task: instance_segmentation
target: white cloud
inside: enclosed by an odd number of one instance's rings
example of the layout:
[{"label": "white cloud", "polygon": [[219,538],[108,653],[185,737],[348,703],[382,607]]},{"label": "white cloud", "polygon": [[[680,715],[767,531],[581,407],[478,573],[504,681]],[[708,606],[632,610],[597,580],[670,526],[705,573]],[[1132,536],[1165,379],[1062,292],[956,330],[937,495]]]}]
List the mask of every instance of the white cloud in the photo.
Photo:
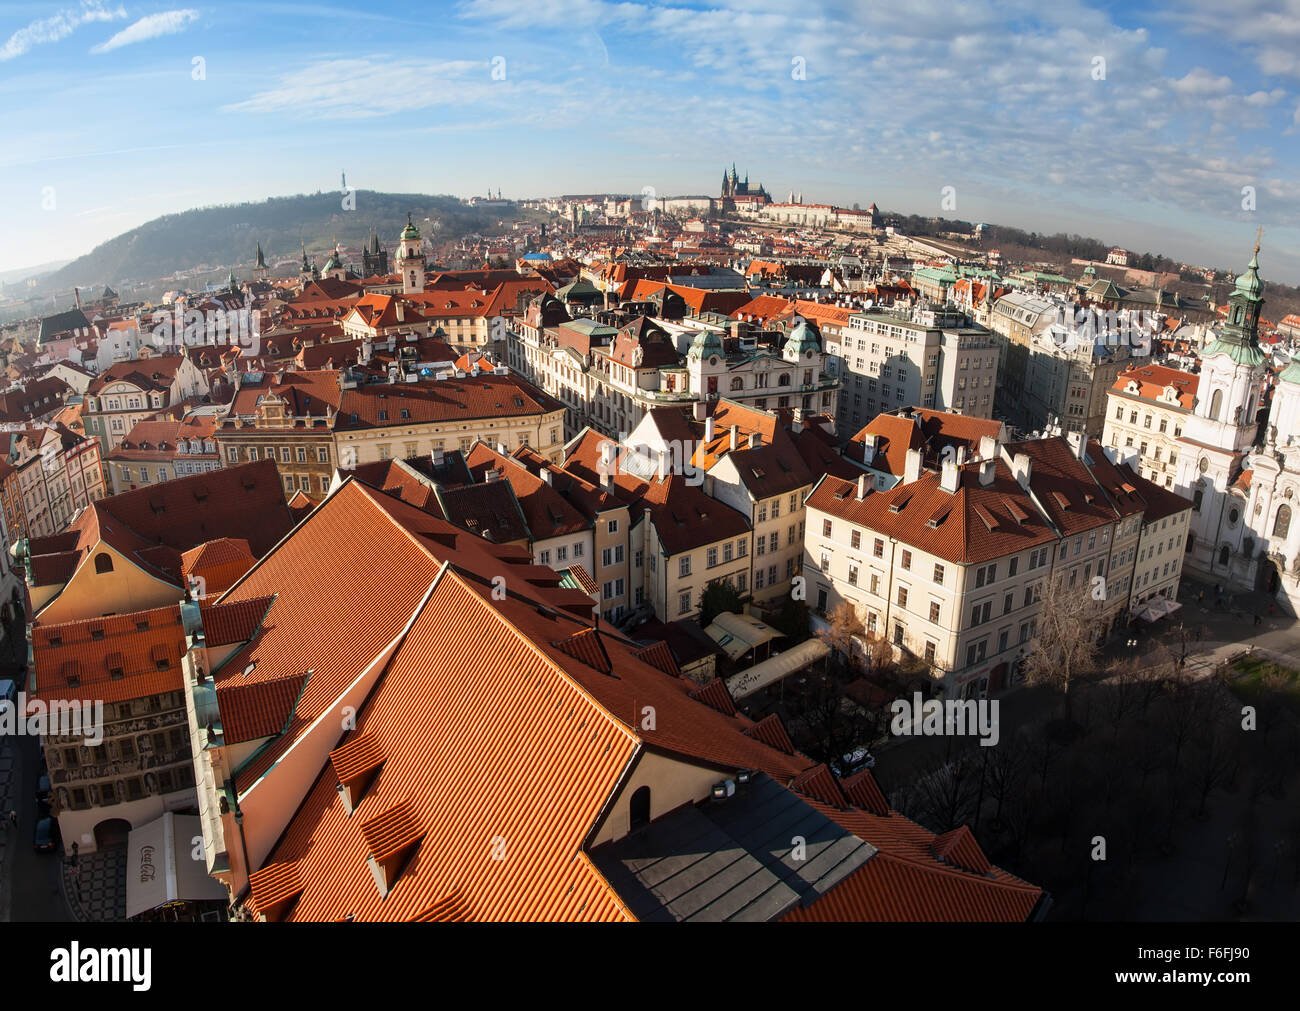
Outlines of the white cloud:
[{"label": "white cloud", "polygon": [[145,16],[117,33],[104,42],[92,47],[90,53],[105,53],[127,45],[166,35],[182,32],[188,24],[198,18],[199,12],[193,9],[178,9]]},{"label": "white cloud", "polygon": [[354,58],[325,60],[282,74],[275,86],[244,101],[222,107],[222,112],[295,114],[303,118],[366,118],[450,104],[467,105],[511,90],[506,82],[492,81],[487,61],[394,61],[383,59]]},{"label": "white cloud", "polygon": [[105,22],[126,17],[126,11],[121,7],[107,9],[97,0],[86,0],[78,10],[63,10],[50,17],[36,20],[13,33],[0,49],[0,63],[24,54],[37,45],[57,42],[70,35],[81,25],[94,22]]}]

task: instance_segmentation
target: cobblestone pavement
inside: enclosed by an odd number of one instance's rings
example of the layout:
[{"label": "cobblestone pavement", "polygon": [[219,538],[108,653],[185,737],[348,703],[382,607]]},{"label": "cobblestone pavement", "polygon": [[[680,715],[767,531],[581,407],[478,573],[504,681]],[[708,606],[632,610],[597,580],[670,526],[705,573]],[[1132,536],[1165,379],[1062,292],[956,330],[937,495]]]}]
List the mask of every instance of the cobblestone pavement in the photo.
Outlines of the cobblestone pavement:
[{"label": "cobblestone pavement", "polygon": [[64,893],[74,917],[82,922],[118,922],[126,920],[126,882],[127,848],[119,846],[77,856],[75,864],[65,860],[62,872]]}]

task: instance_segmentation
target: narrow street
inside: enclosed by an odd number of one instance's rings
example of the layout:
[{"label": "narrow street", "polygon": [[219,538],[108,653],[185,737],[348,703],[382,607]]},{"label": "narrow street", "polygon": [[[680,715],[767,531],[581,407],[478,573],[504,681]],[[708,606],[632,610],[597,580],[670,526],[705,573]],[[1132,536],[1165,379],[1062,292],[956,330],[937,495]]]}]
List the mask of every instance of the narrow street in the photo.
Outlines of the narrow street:
[{"label": "narrow street", "polygon": [[[62,853],[37,853],[33,846],[34,831],[39,817],[36,800],[41,754],[40,740],[25,736],[0,738],[0,818],[4,819],[0,833],[0,921],[19,922],[67,922],[72,920],[60,883]],[[25,628],[20,622],[6,630],[6,639],[0,646],[0,678],[20,679],[20,667],[26,660]],[[18,826],[11,825],[8,816],[11,810],[18,812]]]}]

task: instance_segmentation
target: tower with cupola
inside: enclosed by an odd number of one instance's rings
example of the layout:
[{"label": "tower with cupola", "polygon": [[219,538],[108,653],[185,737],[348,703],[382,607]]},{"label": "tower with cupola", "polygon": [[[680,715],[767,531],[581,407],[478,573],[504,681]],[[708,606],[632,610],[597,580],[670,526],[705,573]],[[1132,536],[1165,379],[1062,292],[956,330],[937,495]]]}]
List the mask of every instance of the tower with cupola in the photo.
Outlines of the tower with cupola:
[{"label": "tower with cupola", "polygon": [[1247,458],[1259,434],[1257,412],[1267,360],[1258,340],[1258,327],[1263,301],[1263,285],[1258,273],[1258,240],[1251,260],[1230,294],[1227,316],[1214,333],[1214,338],[1199,354],[1201,365],[1194,408],[1184,427],[1178,456],[1176,488],[1194,501],[1185,566],[1199,575],[1222,585],[1244,586],[1253,583],[1258,540],[1248,510],[1251,476]]},{"label": "tower with cupola", "polygon": [[395,259],[395,268],[402,278],[404,295],[424,291],[426,262],[423,246],[423,241],[418,230],[408,214],[408,224],[401,232]]}]

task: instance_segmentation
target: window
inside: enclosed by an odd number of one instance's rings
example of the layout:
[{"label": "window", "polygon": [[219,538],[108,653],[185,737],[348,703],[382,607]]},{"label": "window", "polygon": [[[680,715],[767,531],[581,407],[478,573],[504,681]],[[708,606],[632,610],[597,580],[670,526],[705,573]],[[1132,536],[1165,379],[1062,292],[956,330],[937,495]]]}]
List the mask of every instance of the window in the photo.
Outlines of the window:
[{"label": "window", "polygon": [[238,447],[234,446],[230,446],[227,450],[228,461],[233,462],[238,462],[239,456]]},{"label": "window", "polygon": [[850,563],[848,567],[848,581],[850,585],[857,585],[858,581],[858,575],[859,569],[857,565]]},{"label": "window", "polygon": [[873,556],[879,558],[883,558],[883,550],[884,544],[883,539],[875,537],[873,547]]},{"label": "window", "polygon": [[681,593],[679,597],[679,614],[684,614],[690,611],[690,600],[691,596],[689,591]]},{"label": "window", "polygon": [[651,792],[649,786],[640,786],[633,794],[629,803],[629,832],[635,832],[649,824],[651,811]]},{"label": "window", "polygon": [[614,534],[618,532],[618,519],[612,519],[607,522],[607,533]]},{"label": "window", "polygon": [[908,597],[908,588],[900,586],[897,592],[897,605],[901,608],[906,608]]},{"label": "window", "polygon": [[937,602],[931,602],[929,606],[929,621],[932,623],[938,623],[940,619],[940,604]]},{"label": "window", "polygon": [[747,557],[747,552],[748,542],[743,539],[737,542],[737,551],[738,557]]},{"label": "window", "polygon": [[934,567],[934,574],[933,579],[936,584],[941,585],[943,584],[945,575],[944,566],[940,564],[936,564]]},{"label": "window", "polygon": [[[832,521],[828,519],[823,521],[823,536],[828,537],[832,536]],[[854,534],[856,537],[856,530]]]},{"label": "window", "polygon": [[706,564],[708,568],[716,567],[718,563],[718,551],[716,547],[709,547],[706,551]]},{"label": "window", "polygon": [[872,594],[879,595],[879,584],[880,578],[878,574],[872,574],[870,582],[870,591]]},{"label": "window", "polygon": [[927,663],[933,664],[935,660],[937,646],[935,642],[927,640],[925,645],[924,658]]},{"label": "window", "polygon": [[910,571],[912,559],[912,553],[910,550],[904,549],[901,555],[901,565],[902,569]]},{"label": "window", "polygon": [[102,574],[114,572],[113,559],[107,552],[101,552],[95,556],[95,570],[97,574]]},{"label": "window", "polygon": [[691,560],[689,555],[683,556],[679,559],[679,577],[687,577],[691,575]]},{"label": "window", "polygon": [[551,563],[551,551],[547,549],[540,552],[540,564],[549,566]]},{"label": "window", "polygon": [[1289,530],[1289,525],[1291,517],[1291,511],[1289,505],[1283,504],[1279,508],[1275,517],[1273,532],[1273,537],[1283,538],[1287,537]]},{"label": "window", "polygon": [[905,632],[904,625],[895,623],[893,641],[895,645],[900,646],[904,645]]},{"label": "window", "polygon": [[1015,577],[1018,569],[1018,557],[1013,557],[1009,563],[1008,577]]},{"label": "window", "polygon": [[851,547],[855,549],[860,548],[861,538],[861,532],[855,529],[856,530],[851,531]]}]

